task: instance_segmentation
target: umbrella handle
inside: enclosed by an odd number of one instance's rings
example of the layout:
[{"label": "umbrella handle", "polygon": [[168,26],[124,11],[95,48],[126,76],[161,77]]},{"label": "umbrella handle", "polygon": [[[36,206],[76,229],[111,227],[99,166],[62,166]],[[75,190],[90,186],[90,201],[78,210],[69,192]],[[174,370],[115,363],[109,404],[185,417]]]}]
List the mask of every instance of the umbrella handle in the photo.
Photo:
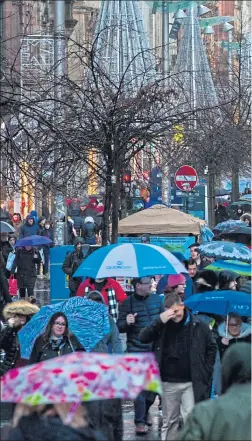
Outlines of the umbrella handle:
[{"label": "umbrella handle", "polygon": [[229,318],[229,314],[227,314],[226,327],[226,339],[228,336],[228,326]]}]

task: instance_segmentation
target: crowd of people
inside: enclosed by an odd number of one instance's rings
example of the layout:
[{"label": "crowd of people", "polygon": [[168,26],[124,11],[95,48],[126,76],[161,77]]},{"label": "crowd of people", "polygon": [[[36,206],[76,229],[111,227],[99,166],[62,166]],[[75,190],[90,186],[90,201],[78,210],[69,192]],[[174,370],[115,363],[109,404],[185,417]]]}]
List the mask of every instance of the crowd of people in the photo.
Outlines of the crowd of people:
[{"label": "crowd of people", "polygon": [[[54,246],[54,231],[52,223],[43,216],[38,218],[36,210],[31,212],[22,223],[20,213],[15,213],[12,217],[12,223],[16,230],[14,233],[1,233],[0,252],[0,277],[1,281],[0,288],[0,295],[1,299],[0,314],[5,304],[12,301],[8,288],[8,282],[11,277],[17,280],[17,286],[20,298],[25,298],[26,294],[30,297],[34,297],[34,290],[36,279],[39,274],[41,278],[50,279],[49,270],[50,248]],[[36,247],[30,246],[16,247],[17,240],[27,238],[35,235],[47,237],[51,240],[50,244],[43,245]]]},{"label": "crowd of people", "polygon": [[[96,234],[93,221],[87,215],[80,223],[70,224],[74,242],[74,250],[66,254],[62,270],[69,278],[70,297],[86,297],[93,302],[106,305],[109,318],[109,332],[93,348],[94,352],[120,354],[125,350],[130,353],[154,352],[159,366],[163,393],[159,400],[159,407],[162,412],[161,440],[180,440],[231,439],[234,433],[236,439],[249,439],[250,427],[248,383],[251,375],[251,319],[232,312],[226,316],[202,312],[195,315],[185,305],[185,300],[204,292],[228,290],[246,292],[245,287],[249,283],[248,291],[251,295],[251,280],[246,279],[231,271],[216,272],[205,268],[213,260],[201,257],[197,241],[190,246],[190,258],[183,262],[188,272],[172,275],[163,275],[157,282],[152,275],[132,279],[132,292],[127,295],[119,283],[113,278],[90,278],[74,277],[75,272],[87,256]],[[1,242],[0,259],[0,277],[2,296],[2,315],[0,339],[0,376],[6,374],[10,369],[36,363],[77,351],[86,351],[85,347],[71,331],[66,314],[60,311],[52,315],[43,334],[36,339],[29,359],[22,360],[18,333],[39,310],[34,297],[34,288],[38,272],[43,264],[43,275],[48,278],[50,249],[54,240],[53,227],[45,217],[38,218],[34,213],[30,213],[23,224],[19,225],[18,239],[36,235],[48,237],[53,242],[36,248],[28,246],[16,247],[17,236],[11,235]],[[123,440],[122,402],[118,400],[101,400],[80,406],[71,423],[65,421],[69,410],[67,406],[53,405],[30,409],[23,405],[13,406],[11,412],[13,417],[12,424],[3,434],[2,439],[39,439],[49,439],[53,432],[55,439],[66,439]],[[157,398],[156,393],[142,391],[134,401],[134,420],[136,436],[147,435],[152,425],[151,408]],[[20,300],[13,302],[8,290],[8,280],[11,276],[17,279]],[[33,434],[34,427],[41,428],[41,433],[35,438]],[[126,349],[122,344],[120,334],[126,334]],[[143,235],[142,243],[150,243],[149,235]],[[223,435],[227,429],[229,437]],[[238,424],[240,417],[243,424]],[[236,415],[236,405],[239,411]]]}]

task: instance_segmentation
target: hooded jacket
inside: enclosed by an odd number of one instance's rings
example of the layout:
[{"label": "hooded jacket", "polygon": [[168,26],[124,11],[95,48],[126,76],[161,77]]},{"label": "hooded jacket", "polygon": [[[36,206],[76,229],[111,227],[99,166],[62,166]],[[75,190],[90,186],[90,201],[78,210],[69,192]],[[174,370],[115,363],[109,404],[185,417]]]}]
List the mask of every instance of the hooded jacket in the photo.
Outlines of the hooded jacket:
[{"label": "hooded jacket", "polygon": [[232,347],[228,350],[223,358],[222,375],[223,390],[224,394],[220,398],[213,400],[208,400],[195,406],[178,436],[178,440],[183,441],[209,440],[210,441],[223,441],[240,440],[247,441],[251,440],[251,345],[244,343]]},{"label": "hooded jacket", "polygon": [[[242,324],[239,336],[235,338],[228,333],[226,336],[226,323],[223,323],[219,325],[218,330],[218,334],[219,336],[217,340],[218,349],[219,348],[221,359],[228,347],[233,344],[238,342],[239,343],[244,342],[251,343],[251,325],[246,323],[242,322]],[[229,345],[224,345],[221,340],[227,337],[229,340]]]},{"label": "hooded jacket", "polygon": [[[109,278],[107,278],[100,292],[101,292],[105,304],[108,306],[108,291],[109,289],[113,289],[115,293],[116,300],[119,304],[121,303],[128,298],[126,294],[119,283],[113,279]],[[77,291],[77,296],[79,296],[83,297],[88,294],[88,292],[95,290],[97,290],[95,283],[92,279],[88,278],[82,283],[81,283]]]},{"label": "hooded jacket", "polygon": [[[9,369],[14,368],[17,361],[18,361],[20,348],[19,349],[18,334],[19,328],[13,328],[8,325],[3,328],[0,334],[0,349],[4,350],[5,354],[4,358],[0,364],[0,376],[4,375]],[[12,303],[8,303],[5,307],[3,311],[4,316],[7,320],[14,315],[17,314],[25,315],[29,318],[33,315],[39,311],[39,308],[35,305],[28,302],[24,300],[20,300]]]},{"label": "hooded jacket", "polygon": [[[26,218],[25,222],[19,231],[19,239],[20,239],[33,235],[38,235],[39,233],[39,228],[36,222],[34,217],[30,215],[29,214]],[[29,225],[28,223],[28,219],[33,219],[33,225]]]},{"label": "hooded jacket", "polygon": [[[93,350],[93,352],[101,352],[108,353],[108,345],[111,344],[112,348],[112,353],[117,354],[122,354],[123,352],[122,345],[119,332],[114,320],[109,314],[110,333],[104,336],[97,344]],[[106,304],[102,295],[99,291],[95,291],[100,297],[103,304]],[[89,294],[88,293],[87,298],[89,298]]]}]

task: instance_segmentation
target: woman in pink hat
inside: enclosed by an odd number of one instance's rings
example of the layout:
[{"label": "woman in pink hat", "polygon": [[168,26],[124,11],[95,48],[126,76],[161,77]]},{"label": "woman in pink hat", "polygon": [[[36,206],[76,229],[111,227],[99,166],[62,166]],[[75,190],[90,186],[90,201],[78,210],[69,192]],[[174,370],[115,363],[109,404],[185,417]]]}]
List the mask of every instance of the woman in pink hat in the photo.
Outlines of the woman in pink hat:
[{"label": "woman in pink hat", "polygon": [[184,275],[180,273],[180,274],[173,275],[169,275],[167,279],[167,285],[164,290],[165,295],[166,294],[171,293],[178,294],[183,302],[184,300],[184,296],[186,285],[186,279]]}]

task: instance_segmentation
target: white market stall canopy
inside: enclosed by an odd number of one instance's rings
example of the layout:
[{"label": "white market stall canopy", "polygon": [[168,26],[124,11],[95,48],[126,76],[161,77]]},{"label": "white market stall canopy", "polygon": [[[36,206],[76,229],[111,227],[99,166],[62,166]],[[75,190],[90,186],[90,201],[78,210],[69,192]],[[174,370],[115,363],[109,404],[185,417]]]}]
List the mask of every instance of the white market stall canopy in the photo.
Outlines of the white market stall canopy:
[{"label": "white market stall canopy", "polygon": [[199,219],[175,209],[169,208],[164,205],[155,205],[150,208],[140,211],[119,221],[119,234],[129,235],[130,234],[137,234],[141,235],[146,233],[154,235],[179,234],[187,234],[191,233],[195,235],[200,235],[200,227],[207,223],[203,220]]}]

